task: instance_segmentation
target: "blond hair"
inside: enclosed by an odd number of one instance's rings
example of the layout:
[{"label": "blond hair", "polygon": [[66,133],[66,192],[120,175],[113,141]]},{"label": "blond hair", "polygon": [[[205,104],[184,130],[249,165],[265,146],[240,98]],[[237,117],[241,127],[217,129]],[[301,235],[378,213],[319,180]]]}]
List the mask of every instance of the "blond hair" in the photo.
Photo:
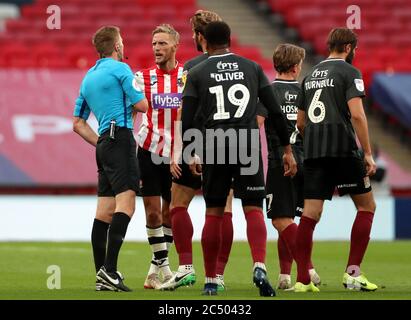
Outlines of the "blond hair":
[{"label": "blond hair", "polygon": [[305,57],[305,49],[295,45],[286,43],[285,44],[281,44],[277,46],[274,52],[273,57],[273,61],[274,67],[278,73],[285,73],[289,71],[295,65],[299,64]]},{"label": "blond hair", "polygon": [[210,23],[216,21],[222,21],[221,17],[216,13],[211,11],[203,10],[197,10],[194,15],[190,18],[191,25],[194,32],[204,35],[205,27]]},{"label": "blond hair", "polygon": [[169,24],[162,24],[158,26],[152,31],[152,34],[153,36],[158,33],[164,33],[168,34],[172,36],[176,44],[180,43],[179,42],[180,36],[178,32]]}]

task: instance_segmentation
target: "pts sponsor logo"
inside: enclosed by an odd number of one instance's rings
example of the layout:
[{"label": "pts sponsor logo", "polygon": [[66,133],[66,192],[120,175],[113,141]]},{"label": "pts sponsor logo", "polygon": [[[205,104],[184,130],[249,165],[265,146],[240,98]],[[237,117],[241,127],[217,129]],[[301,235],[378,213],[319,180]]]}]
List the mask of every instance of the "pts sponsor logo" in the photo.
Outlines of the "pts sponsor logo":
[{"label": "pts sponsor logo", "polygon": [[228,71],[237,71],[239,70],[238,63],[236,62],[225,62],[219,61],[217,64],[217,70],[218,68],[219,72]]},{"label": "pts sponsor logo", "polygon": [[297,94],[294,92],[286,91],[285,94],[285,99],[287,103],[295,102],[297,99]]},{"label": "pts sponsor logo", "polygon": [[328,70],[321,70],[315,69],[312,73],[312,78],[326,78],[328,75]]}]

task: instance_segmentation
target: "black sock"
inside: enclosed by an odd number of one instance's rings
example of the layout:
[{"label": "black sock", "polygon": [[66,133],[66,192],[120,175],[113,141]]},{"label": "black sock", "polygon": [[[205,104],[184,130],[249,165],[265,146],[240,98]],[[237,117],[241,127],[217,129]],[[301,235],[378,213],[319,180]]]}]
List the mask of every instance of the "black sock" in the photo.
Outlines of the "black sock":
[{"label": "black sock", "polygon": [[104,265],[106,255],[107,233],[109,227],[109,223],[96,219],[94,221],[91,235],[91,239],[93,251],[94,260],[96,272],[97,273],[100,268]]},{"label": "black sock", "polygon": [[117,271],[117,263],[119,252],[126,234],[127,228],[130,221],[130,217],[126,214],[121,212],[116,212],[113,216],[112,222],[109,229],[108,236],[108,240],[107,253],[105,263],[105,267],[108,272],[113,272]]}]

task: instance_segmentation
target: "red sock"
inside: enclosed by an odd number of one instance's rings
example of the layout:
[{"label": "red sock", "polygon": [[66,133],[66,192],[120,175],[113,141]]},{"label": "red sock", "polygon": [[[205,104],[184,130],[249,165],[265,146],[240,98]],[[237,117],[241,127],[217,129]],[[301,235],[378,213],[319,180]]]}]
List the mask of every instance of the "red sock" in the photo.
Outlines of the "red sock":
[{"label": "red sock", "polygon": [[374,214],[372,212],[362,211],[358,211],[355,221],[354,221],[351,233],[351,237],[350,252],[347,267],[352,266],[360,266],[369,242],[371,229],[373,221]]},{"label": "red sock", "polygon": [[309,264],[311,259],[312,248],[313,242],[313,234],[317,221],[314,220],[305,216],[302,216],[298,227],[296,241],[296,251],[297,273],[297,282],[300,282],[304,284],[309,284],[311,280],[308,272],[309,268]]},{"label": "red sock", "polygon": [[176,250],[179,256],[179,265],[192,264],[192,245],[193,227],[191,219],[188,213],[187,208],[183,207],[174,207],[170,212],[172,225],[172,229]]},{"label": "red sock", "polygon": [[280,268],[280,274],[291,274],[291,268],[295,251],[295,245],[297,230],[298,226],[294,223],[292,223],[279,234],[278,243],[277,241],[278,248],[278,252]]},{"label": "red sock", "polygon": [[225,267],[228,261],[229,256],[233,240],[233,235],[232,212],[224,212],[221,230],[221,243],[218,256],[216,273],[222,275],[224,274]]},{"label": "red sock", "polygon": [[245,214],[247,225],[247,236],[251,251],[253,262],[260,262],[265,263],[266,251],[267,232],[263,216],[262,211],[258,210],[251,210]]},{"label": "red sock", "polygon": [[202,232],[202,237],[201,241],[203,253],[204,262],[205,270],[205,276],[207,277],[216,278],[216,272],[217,258],[219,250],[221,243],[221,235],[222,217],[220,216],[206,215],[205,223]]},{"label": "red sock", "polygon": [[311,270],[309,269],[314,269],[313,262],[312,264],[311,258],[308,265],[308,269]]}]

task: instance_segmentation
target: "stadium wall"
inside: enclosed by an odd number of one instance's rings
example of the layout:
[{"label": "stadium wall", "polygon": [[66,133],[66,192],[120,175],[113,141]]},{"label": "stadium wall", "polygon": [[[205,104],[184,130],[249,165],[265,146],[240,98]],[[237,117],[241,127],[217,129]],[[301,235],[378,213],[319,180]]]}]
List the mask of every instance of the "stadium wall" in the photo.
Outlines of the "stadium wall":
[{"label": "stadium wall", "polygon": [[[96,197],[92,196],[0,196],[0,207],[2,226],[0,233],[0,241],[89,241],[96,205]],[[411,199],[396,199],[392,197],[386,196],[377,198],[377,213],[375,217],[371,236],[372,240],[392,240],[397,237],[406,238],[411,238],[411,221],[410,217]],[[348,197],[336,198],[331,202],[326,202],[321,223],[316,227],[315,240],[349,240],[351,227],[356,214],[354,206]],[[142,199],[137,197],[136,211],[127,233],[127,240],[136,241],[146,241],[145,219]],[[202,197],[196,196],[189,208],[194,227],[194,239],[199,241],[204,220],[205,205]],[[246,226],[239,199],[233,202],[233,213],[234,235],[235,240],[246,240]],[[277,235],[272,226],[270,220],[266,219],[268,234],[268,239],[276,239]]]}]

